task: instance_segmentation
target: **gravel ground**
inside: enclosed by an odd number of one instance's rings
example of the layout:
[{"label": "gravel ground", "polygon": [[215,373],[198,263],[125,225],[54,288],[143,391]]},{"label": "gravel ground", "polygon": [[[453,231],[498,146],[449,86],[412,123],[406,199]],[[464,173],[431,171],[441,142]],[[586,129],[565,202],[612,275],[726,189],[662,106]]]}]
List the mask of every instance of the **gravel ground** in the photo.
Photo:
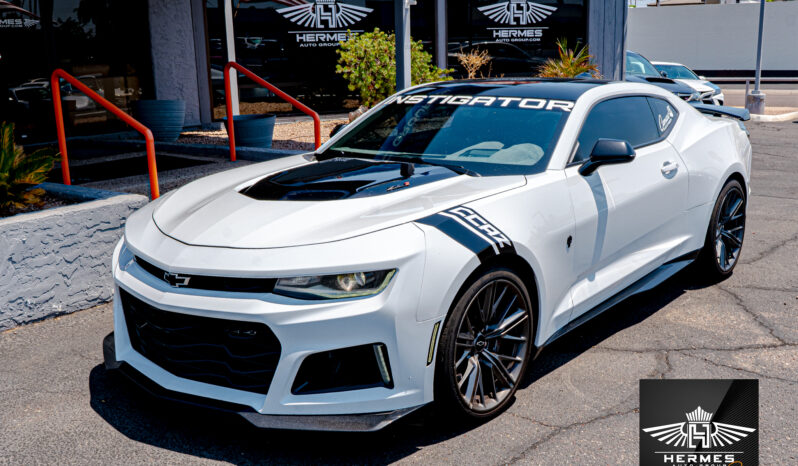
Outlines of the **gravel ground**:
[{"label": "gravel ground", "polygon": [[[299,150],[305,150],[312,151],[314,148],[313,121],[298,121],[283,123],[278,121],[274,129],[274,138],[272,148],[276,149]],[[183,133],[177,142],[191,144],[205,144],[228,145],[227,131],[224,129],[213,131],[189,131]],[[321,135],[322,143],[327,141],[332,130],[337,124],[348,123],[347,119],[333,119],[329,120],[322,120],[321,127]]]}]

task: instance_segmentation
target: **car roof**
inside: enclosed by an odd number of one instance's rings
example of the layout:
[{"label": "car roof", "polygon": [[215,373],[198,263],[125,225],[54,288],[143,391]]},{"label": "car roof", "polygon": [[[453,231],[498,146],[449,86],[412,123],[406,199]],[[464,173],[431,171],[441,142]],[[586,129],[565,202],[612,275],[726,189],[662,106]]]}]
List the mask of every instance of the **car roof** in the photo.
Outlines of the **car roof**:
[{"label": "car roof", "polygon": [[415,87],[408,92],[412,94],[430,93],[449,95],[475,95],[541,98],[569,100],[576,100],[585,92],[594,88],[614,81],[586,78],[531,78],[496,78],[444,81]]},{"label": "car roof", "polygon": [[681,66],[686,67],[686,66],[680,63],[673,62],[655,61],[650,62],[654,65],[668,65]]}]

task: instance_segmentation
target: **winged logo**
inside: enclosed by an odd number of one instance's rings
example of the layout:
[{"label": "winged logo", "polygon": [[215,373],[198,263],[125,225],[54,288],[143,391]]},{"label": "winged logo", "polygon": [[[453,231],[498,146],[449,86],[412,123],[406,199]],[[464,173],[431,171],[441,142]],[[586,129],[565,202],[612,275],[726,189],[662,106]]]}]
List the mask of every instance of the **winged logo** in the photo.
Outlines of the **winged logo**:
[{"label": "winged logo", "polygon": [[556,7],[541,4],[524,0],[509,0],[477,8],[492,20],[503,24],[514,25],[522,25],[533,24],[543,20],[556,11]]},{"label": "winged logo", "polygon": [[699,405],[694,411],[685,414],[689,421],[646,428],[641,429],[661,442],[674,447],[697,448],[712,448],[730,445],[740,440],[756,430],[752,428],[716,422],[711,422],[713,413],[706,412]]},{"label": "winged logo", "polygon": [[323,29],[327,28],[332,29],[345,27],[356,23],[368,15],[373,9],[345,3],[340,3],[336,0],[318,0],[314,3],[304,3],[279,9],[276,11],[286,18],[302,27],[310,27],[319,29]]}]

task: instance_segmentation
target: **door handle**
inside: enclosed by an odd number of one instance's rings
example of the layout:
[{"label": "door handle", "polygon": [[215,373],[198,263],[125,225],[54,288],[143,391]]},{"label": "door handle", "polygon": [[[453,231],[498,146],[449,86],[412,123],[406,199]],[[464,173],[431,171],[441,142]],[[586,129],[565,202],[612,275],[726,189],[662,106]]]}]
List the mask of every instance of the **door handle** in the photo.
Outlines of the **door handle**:
[{"label": "door handle", "polygon": [[670,161],[666,161],[661,168],[661,171],[663,175],[669,175],[677,171],[680,165],[676,162]]}]

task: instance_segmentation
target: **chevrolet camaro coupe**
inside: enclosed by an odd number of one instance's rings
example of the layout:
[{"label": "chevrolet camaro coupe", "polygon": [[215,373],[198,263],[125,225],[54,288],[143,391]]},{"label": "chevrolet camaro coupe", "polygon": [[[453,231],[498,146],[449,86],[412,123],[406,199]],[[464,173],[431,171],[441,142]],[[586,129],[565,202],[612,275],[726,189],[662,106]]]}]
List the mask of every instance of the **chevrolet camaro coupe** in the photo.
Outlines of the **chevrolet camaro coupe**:
[{"label": "chevrolet camaro coupe", "polygon": [[743,124],[744,112],[717,106],[694,107],[670,92],[649,84],[576,79],[449,81],[412,87],[387,99],[339,131],[316,152],[245,166],[197,180],[160,198],[130,216],[113,257],[115,331],[104,340],[106,367],[127,376],[157,396],[236,412],[260,427],[326,430],[376,430],[433,400],[445,413],[467,419],[490,419],[509,405],[527,367],[547,344],[628,296],[652,288],[691,262],[718,281],[733,272],[743,244],[752,150]]}]

